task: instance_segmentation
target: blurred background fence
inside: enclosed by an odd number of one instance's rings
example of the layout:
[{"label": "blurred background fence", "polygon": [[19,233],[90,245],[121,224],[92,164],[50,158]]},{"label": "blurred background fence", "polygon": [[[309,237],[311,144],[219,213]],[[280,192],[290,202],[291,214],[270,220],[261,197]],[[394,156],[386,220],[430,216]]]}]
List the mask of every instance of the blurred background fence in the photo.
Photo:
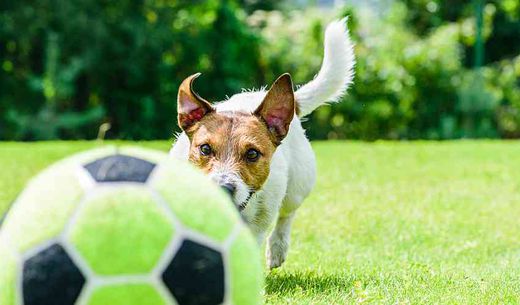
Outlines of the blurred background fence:
[{"label": "blurred background fence", "polygon": [[[317,110],[305,124],[312,139],[349,138],[368,140],[389,139],[516,138],[520,137],[520,0],[454,0],[318,1],[292,0],[212,0],[204,1],[182,0],[18,0],[0,2],[0,140],[90,139],[96,137],[100,124],[108,122],[113,126],[106,137],[129,139],[169,139],[177,129],[175,107],[178,84],[187,76],[199,71],[203,73],[196,85],[197,92],[211,101],[217,101],[247,88],[269,84],[281,73],[290,72],[298,85],[310,80],[321,64],[324,26],[333,19],[347,16],[356,47],[357,62],[355,83],[342,103]],[[479,12],[481,17],[482,48],[476,51]]]}]

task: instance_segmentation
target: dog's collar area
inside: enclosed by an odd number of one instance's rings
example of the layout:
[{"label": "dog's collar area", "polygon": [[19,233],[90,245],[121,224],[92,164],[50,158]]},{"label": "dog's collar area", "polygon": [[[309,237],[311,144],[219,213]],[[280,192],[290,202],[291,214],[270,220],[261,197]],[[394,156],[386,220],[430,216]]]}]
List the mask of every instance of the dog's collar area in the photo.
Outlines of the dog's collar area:
[{"label": "dog's collar area", "polygon": [[249,202],[249,201],[255,192],[254,191],[250,191],[248,196],[245,201],[241,203],[238,207],[239,211],[243,211],[247,206]]}]

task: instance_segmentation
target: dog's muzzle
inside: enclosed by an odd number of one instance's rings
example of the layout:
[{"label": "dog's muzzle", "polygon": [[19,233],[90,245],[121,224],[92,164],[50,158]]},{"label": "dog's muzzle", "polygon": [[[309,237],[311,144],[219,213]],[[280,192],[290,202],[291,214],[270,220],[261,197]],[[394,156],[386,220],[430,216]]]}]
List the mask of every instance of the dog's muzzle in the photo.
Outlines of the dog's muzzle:
[{"label": "dog's muzzle", "polygon": [[229,183],[224,184],[220,185],[223,190],[232,198],[233,198],[236,190],[236,187],[233,185]]}]

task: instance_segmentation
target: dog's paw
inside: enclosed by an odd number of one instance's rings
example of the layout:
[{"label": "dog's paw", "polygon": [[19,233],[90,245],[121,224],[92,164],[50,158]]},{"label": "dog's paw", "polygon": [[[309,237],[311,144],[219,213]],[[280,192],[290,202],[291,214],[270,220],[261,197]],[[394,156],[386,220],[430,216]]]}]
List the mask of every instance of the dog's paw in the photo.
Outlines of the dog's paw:
[{"label": "dog's paw", "polygon": [[273,256],[269,256],[267,259],[267,264],[270,270],[272,270],[278,268],[284,263],[285,259],[284,257],[277,255]]},{"label": "dog's paw", "polygon": [[269,245],[266,252],[267,265],[270,270],[280,267],[285,261],[287,256],[288,248],[288,243],[284,241],[279,239],[274,242],[271,238],[269,241]]}]

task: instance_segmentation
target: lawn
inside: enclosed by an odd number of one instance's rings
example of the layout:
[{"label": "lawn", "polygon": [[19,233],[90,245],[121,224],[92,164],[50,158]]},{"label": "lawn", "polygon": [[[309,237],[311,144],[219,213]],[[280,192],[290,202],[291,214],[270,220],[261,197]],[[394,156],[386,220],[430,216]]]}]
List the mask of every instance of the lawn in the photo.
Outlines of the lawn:
[{"label": "lawn", "polygon": [[[294,225],[293,243],[288,260],[282,268],[267,275],[266,286],[266,303],[275,305],[286,304],[344,304],[348,303],[419,304],[475,304],[520,303],[520,142],[478,141],[454,142],[367,143],[351,142],[316,142],[314,147],[318,157],[319,178],[315,190],[300,210]],[[97,146],[95,142],[51,142],[30,144],[6,143],[0,145],[0,212],[6,208],[30,177],[50,163],[72,153]],[[166,142],[148,142],[138,144],[167,151],[170,144]]]}]

